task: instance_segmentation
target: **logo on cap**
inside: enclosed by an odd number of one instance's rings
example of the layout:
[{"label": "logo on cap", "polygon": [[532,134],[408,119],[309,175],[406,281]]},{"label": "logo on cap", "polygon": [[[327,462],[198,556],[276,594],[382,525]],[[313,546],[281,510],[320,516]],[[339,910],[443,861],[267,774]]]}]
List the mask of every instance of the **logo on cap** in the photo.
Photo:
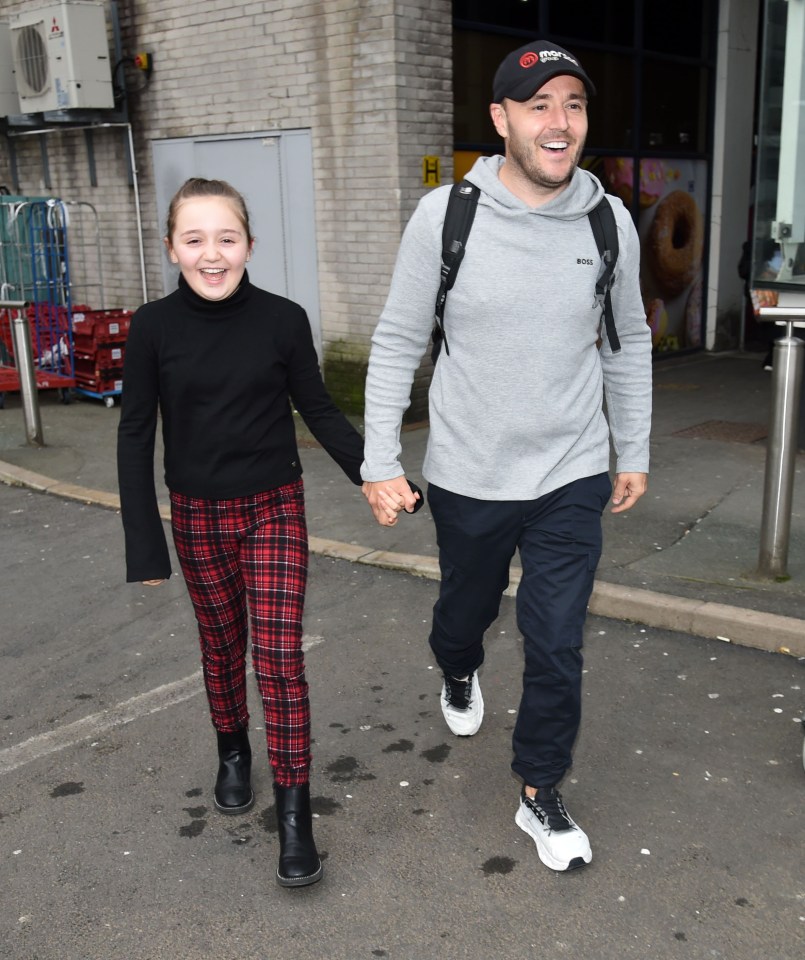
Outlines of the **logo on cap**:
[{"label": "logo on cap", "polygon": [[519,62],[520,66],[525,69],[532,67],[539,62],[539,55],[533,52],[527,52],[521,56]]},{"label": "logo on cap", "polygon": [[543,62],[556,61],[560,59],[564,59],[578,66],[578,61],[563,51],[557,50],[542,50],[538,56]]}]

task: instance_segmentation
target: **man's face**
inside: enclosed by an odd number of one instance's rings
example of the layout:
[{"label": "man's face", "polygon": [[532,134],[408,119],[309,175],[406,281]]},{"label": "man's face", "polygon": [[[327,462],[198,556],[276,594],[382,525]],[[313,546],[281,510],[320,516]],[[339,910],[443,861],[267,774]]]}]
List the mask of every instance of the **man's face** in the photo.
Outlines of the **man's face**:
[{"label": "man's face", "polygon": [[521,102],[505,99],[503,104],[491,104],[490,111],[497,132],[506,141],[506,160],[516,168],[516,174],[528,180],[542,192],[551,193],[558,192],[569,182],[582,154],[588,128],[586,91],[582,80],[569,75],[559,75],[546,83],[527,101]]}]

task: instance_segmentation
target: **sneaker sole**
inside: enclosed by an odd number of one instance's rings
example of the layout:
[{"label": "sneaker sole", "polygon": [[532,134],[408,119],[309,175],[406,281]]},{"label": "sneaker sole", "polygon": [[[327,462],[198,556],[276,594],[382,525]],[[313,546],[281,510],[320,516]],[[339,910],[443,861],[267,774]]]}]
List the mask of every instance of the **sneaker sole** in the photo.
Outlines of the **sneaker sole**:
[{"label": "sneaker sole", "polygon": [[548,867],[558,872],[566,872],[584,867],[592,860],[592,851],[588,848],[588,857],[578,856],[567,862],[560,861],[553,857],[545,845],[541,835],[532,830],[526,817],[522,812],[522,808],[519,808],[515,816],[515,824],[534,840],[540,860]]}]

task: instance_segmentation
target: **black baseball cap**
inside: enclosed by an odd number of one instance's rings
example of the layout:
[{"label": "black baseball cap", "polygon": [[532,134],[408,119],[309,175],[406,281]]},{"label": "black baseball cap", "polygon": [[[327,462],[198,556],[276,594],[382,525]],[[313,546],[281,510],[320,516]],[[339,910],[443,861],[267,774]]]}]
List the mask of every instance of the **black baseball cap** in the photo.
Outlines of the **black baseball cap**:
[{"label": "black baseball cap", "polygon": [[528,100],[547,82],[555,76],[570,75],[577,77],[584,83],[588,96],[593,96],[596,92],[595,87],[576,58],[566,50],[551,41],[537,39],[507,55],[498,67],[493,82],[493,102],[500,103],[506,98],[521,102]]}]

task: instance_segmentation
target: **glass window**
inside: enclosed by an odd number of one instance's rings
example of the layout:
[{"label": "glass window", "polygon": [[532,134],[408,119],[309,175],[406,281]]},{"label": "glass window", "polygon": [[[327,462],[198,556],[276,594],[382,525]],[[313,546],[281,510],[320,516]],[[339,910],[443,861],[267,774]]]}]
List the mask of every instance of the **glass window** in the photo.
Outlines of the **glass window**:
[{"label": "glass window", "polygon": [[454,0],[452,7],[454,19],[470,24],[483,24],[529,32],[532,39],[540,36],[572,38],[606,43],[618,46],[631,46],[634,42],[634,0],[576,0],[570,3],[566,0],[499,0],[491,4],[488,0]]},{"label": "glass window", "polygon": [[589,106],[589,130],[587,140],[587,149],[633,149],[634,111],[634,80],[633,59],[629,56],[593,50],[586,50],[573,48],[572,52],[576,54],[596,87],[597,95],[591,99]]},{"label": "glass window", "polygon": [[775,290],[805,287],[805,179],[802,175],[805,162],[805,3],[789,3],[784,0],[769,0],[766,7],[765,42],[763,50],[755,205],[755,225],[751,286]]},{"label": "glass window", "polygon": [[701,59],[707,58],[710,49],[713,0],[676,0],[672,3],[664,3],[651,0],[643,4],[643,45],[645,50]]},{"label": "glass window", "polygon": [[[471,23],[484,24],[530,31],[533,38],[540,33],[539,0],[497,0],[493,4],[487,0],[453,0],[453,18]],[[511,49],[515,49],[519,45],[515,43]]]},{"label": "glass window", "polygon": [[708,74],[706,68],[667,61],[655,61],[647,59],[643,65],[641,147],[652,151],[671,152],[705,153],[707,145],[707,130]]},{"label": "glass window", "polygon": [[565,0],[548,0],[548,13],[547,34],[552,37],[573,38],[618,46],[632,46],[634,42],[634,0],[576,0],[572,2]]},{"label": "glass window", "polygon": [[482,146],[496,145],[500,142],[491,120],[488,108],[492,98],[492,81],[500,61],[519,45],[513,37],[457,29],[454,33],[453,55],[454,75],[453,79],[454,99],[454,136],[457,146],[477,145]]}]

